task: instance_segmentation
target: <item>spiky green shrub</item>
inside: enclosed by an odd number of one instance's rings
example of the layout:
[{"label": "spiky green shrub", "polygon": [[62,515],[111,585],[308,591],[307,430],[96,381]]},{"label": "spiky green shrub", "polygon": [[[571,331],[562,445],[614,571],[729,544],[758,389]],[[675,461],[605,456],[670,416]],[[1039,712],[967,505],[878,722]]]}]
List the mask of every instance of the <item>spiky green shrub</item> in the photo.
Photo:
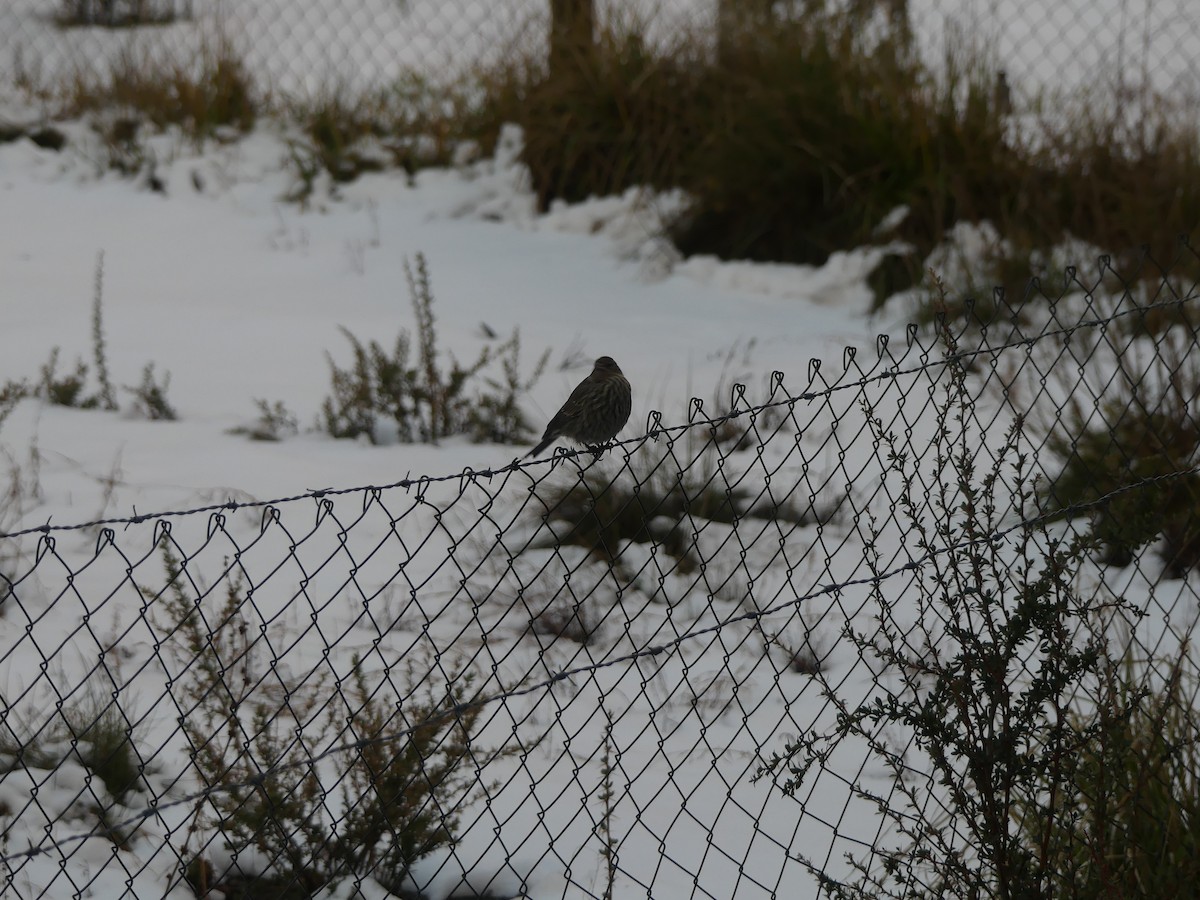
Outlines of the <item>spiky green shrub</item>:
[{"label": "spiky green shrub", "polygon": [[1052,799],[1048,808],[1030,806],[1022,811],[1022,828],[1030,841],[1044,842],[1051,896],[1090,899],[1193,896],[1200,879],[1200,733],[1200,713],[1193,704],[1197,688],[1195,668],[1185,650],[1168,668],[1166,680],[1158,683],[1153,667],[1136,661],[1131,649],[1120,659],[1106,660],[1094,708],[1077,712],[1070,717],[1070,728],[1081,737],[1070,780],[1051,793],[1051,784],[1042,785]]},{"label": "spiky green shrub", "polygon": [[204,47],[193,65],[165,61],[155,56],[140,56],[131,50],[120,55],[104,77],[88,69],[79,69],[66,89],[64,112],[72,115],[120,110],[121,118],[102,136],[117,149],[116,158],[130,155],[128,149],[115,146],[123,143],[141,145],[138,133],[143,123],[159,128],[177,124],[192,140],[199,141],[215,136],[222,128],[244,133],[252,128],[263,102],[246,66],[229,41],[219,40]]},{"label": "spiky green shrub", "polygon": [[[1086,784],[1080,761],[1106,735],[1101,723],[1076,719],[1076,713],[1089,707],[1108,667],[1110,640],[1076,578],[1094,544],[1092,537],[1061,533],[1039,501],[1021,418],[1013,421],[1003,442],[981,454],[963,369],[951,366],[942,383],[932,449],[923,445],[917,453],[871,412],[869,421],[894,485],[895,508],[915,570],[902,580],[904,594],[916,604],[913,613],[901,611],[880,550],[877,524],[865,550],[871,576],[870,629],[849,620],[843,638],[888,675],[866,699],[847,704],[836,685],[815,674],[838,713],[836,725],[789,742],[759,771],[793,796],[810,782],[845,741],[862,742],[888,773],[888,789],[861,782],[853,790],[889,827],[890,843],[851,858],[852,874],[843,880],[829,877],[818,860],[808,863],[828,896],[840,898],[980,897],[1019,898],[1070,896],[1055,891],[1063,850],[1050,848],[1054,834],[1071,828],[1071,813],[1060,801]],[[1107,599],[1106,615],[1136,620],[1143,612],[1120,597]]]},{"label": "spiky green shrub", "polygon": [[[353,365],[343,369],[329,356],[333,391],[322,405],[324,430],[335,438],[367,437],[373,444],[380,441],[383,428],[394,429],[397,441],[434,443],[451,435],[465,434],[477,441],[491,440],[500,443],[522,443],[533,433],[517,401],[534,386],[547,364],[549,350],[542,355],[528,379],[520,376],[518,332],[497,347],[485,346],[473,363],[465,366],[452,357],[448,370],[440,364],[430,277],[424,256],[418,253],[414,266],[405,266],[416,325],[415,333],[402,329],[391,352],[374,340],[365,344],[345,328],[341,330],[353,346]],[[485,367],[498,357],[502,364],[503,380],[488,378],[472,393]]]},{"label": "spiky green shrub", "polygon": [[[1200,461],[1200,424],[1192,413],[1193,399],[1200,390],[1200,368],[1179,338],[1155,339],[1148,346],[1145,336],[1118,331],[1121,349],[1111,356],[1116,372],[1104,374],[1104,401],[1097,403],[1070,397],[1064,410],[1043,423],[1046,446],[1057,467],[1042,491],[1051,505],[1072,516],[1089,518],[1105,562],[1123,566],[1131,563],[1142,546],[1161,539],[1160,554],[1171,576],[1181,577],[1200,564],[1200,475],[1190,470]],[[1074,369],[1063,377],[1074,378]]]},{"label": "spiky green shrub", "polygon": [[830,520],[837,506],[820,506],[790,494],[785,497],[745,484],[729,484],[726,471],[716,464],[721,436],[714,427],[708,444],[691,440],[687,435],[667,438],[664,448],[650,442],[632,452],[626,464],[616,473],[582,466],[573,479],[540,489],[528,510],[540,519],[544,530],[531,541],[531,548],[569,545],[583,547],[595,558],[619,568],[621,551],[626,542],[652,545],[674,559],[678,574],[694,572],[702,562],[695,549],[695,534],[709,522],[733,524],[745,519],[783,522],[797,525]]},{"label": "spiky green shrub", "polygon": [[[195,592],[192,575],[163,538],[162,551],[168,583],[157,591],[142,590],[156,603],[156,618],[176,679],[181,728],[190,748],[189,762],[201,785],[211,790],[196,802],[181,852],[188,861],[179,875],[201,895],[214,888],[236,897],[308,898],[343,876],[372,877],[398,893],[408,889],[411,866],[420,858],[456,840],[461,817],[479,785],[478,771],[493,755],[475,743],[481,707],[469,705],[471,677],[461,673],[446,692],[439,693],[413,659],[405,670],[415,689],[401,704],[394,693],[371,684],[357,657],[341,687],[342,701],[330,702],[326,680],[318,674],[285,684],[263,655],[267,652],[243,583],[232,567],[227,567],[224,597],[217,605],[208,600],[209,592]],[[325,771],[312,760],[331,744],[344,747]],[[229,853],[236,862],[221,870],[211,859]]]},{"label": "spiky green shrub", "polygon": [[[909,249],[895,249],[874,283],[878,301],[923,281],[923,261],[956,223],[992,223],[1006,240],[1002,256],[970,263],[969,281],[1003,285],[1012,303],[1023,303],[1032,259],[1069,239],[1079,239],[1132,263],[1145,245],[1160,262],[1174,258],[1179,234],[1191,233],[1200,214],[1200,132],[1194,119],[1180,116],[1148,90],[1136,102],[1140,118],[1131,126],[1128,104],[1093,94],[1064,104],[1062,98],[1019,97],[1022,129],[999,89],[1002,74],[983,48],[955,44],[936,70],[918,56],[906,14],[886,16],[879,4],[813,2],[790,9],[779,3],[720,37],[718,53],[711,34],[678,30],[669,41],[649,37],[649,24],[630,19],[602,21],[596,40],[550,74],[544,62],[533,55],[480,75],[492,121],[516,121],[524,130],[523,156],[541,207],[639,188],[684,189],[690,203],[667,228],[683,253],[822,264],[831,252],[900,239]],[[906,213],[881,234],[880,224],[901,207]],[[1056,115],[1035,115],[1042,103]]]}]

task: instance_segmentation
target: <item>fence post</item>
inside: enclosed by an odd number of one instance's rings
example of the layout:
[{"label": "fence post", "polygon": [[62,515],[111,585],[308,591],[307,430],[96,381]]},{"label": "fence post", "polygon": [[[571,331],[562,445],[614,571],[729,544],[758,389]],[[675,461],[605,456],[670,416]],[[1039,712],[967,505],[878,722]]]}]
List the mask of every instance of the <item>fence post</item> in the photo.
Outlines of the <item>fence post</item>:
[{"label": "fence post", "polygon": [[549,72],[552,79],[566,68],[576,65],[594,51],[596,14],[594,0],[550,0],[551,19],[549,57]]},{"label": "fence post", "polygon": [[757,27],[765,27],[773,18],[773,0],[717,0],[717,45],[718,61],[723,64],[729,60],[732,53],[739,43],[753,34]]}]

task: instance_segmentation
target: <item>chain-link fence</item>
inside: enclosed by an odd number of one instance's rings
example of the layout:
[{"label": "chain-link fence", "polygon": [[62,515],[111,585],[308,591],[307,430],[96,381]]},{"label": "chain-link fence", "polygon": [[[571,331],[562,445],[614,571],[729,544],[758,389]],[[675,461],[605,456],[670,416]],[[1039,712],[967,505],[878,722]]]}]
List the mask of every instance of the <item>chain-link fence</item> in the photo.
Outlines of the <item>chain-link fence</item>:
[{"label": "chain-link fence", "polygon": [[[455,77],[478,63],[492,63],[545,45],[549,29],[551,0],[130,0],[8,0],[0,10],[0,80],[44,84],[79,73],[94,78],[117,60],[190,61],[218,43],[232,44],[260,86],[288,95],[385,87],[414,74],[435,80]],[[936,70],[949,54],[1005,70],[1018,95],[1032,97],[1045,88],[1071,93],[1100,86],[1121,96],[1135,96],[1147,86],[1182,104],[1198,96],[1197,61],[1200,57],[1200,11],[1186,0],[1076,0],[1069,2],[1029,0],[853,0],[848,6],[876,8],[879,16],[903,15],[910,23],[922,56]],[[701,34],[716,32],[719,0],[610,0],[596,4],[599,20],[641,21],[650,35],[665,39],[685,29]],[[803,14],[804,3],[775,4],[777,14]]]},{"label": "chain-link fence", "polygon": [[[585,450],[496,469],[71,525],[48,524],[0,536],[0,850],[6,894],[18,897],[803,897],[866,877],[897,880],[896,896],[1010,896],[1031,877],[1050,895],[1096,878],[1194,877],[1194,869],[1159,862],[1194,836],[1198,668],[1188,648],[1197,628],[1200,501],[1196,288],[1148,260],[1126,283],[1102,259],[1095,270],[1032,286],[1020,306],[981,301],[834,363],[812,360],[799,384],[776,371],[760,389],[728,384],[675,425],[653,412],[637,436],[602,453]],[[1114,788],[1111,773],[1132,771],[1138,783]]]}]

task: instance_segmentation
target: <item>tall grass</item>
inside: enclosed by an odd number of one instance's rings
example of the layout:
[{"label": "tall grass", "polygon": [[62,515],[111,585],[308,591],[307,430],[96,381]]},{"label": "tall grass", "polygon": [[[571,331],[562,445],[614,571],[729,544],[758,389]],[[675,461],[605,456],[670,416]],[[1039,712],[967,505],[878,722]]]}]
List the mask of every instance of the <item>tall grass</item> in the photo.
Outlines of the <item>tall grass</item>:
[{"label": "tall grass", "polygon": [[[685,189],[692,202],[670,231],[684,254],[820,264],[836,251],[896,238],[908,243],[913,251],[887,281],[896,290],[922,277],[924,258],[956,223],[990,221],[1012,247],[1007,280],[1027,278],[1030,253],[1074,238],[1117,254],[1144,245],[1164,260],[1200,215],[1200,140],[1188,114],[1171,115],[1151,97],[1142,98],[1142,119],[1129,123],[1114,98],[1083,98],[1069,107],[1040,112],[1036,103],[1012,111],[997,89],[1000,72],[964,51],[948,59],[937,73],[915,54],[904,19],[863,20],[862,14],[809,5],[803,17],[747,22],[715,52],[710,34],[682,33],[669,43],[650,41],[641,22],[602,25],[593,47],[553,73],[533,57],[480,76],[492,112],[476,122],[510,120],[524,126],[524,157],[542,208],[557,198],[573,201],[639,186]],[[886,236],[877,233],[884,217],[902,205],[908,213]]]},{"label": "tall grass", "polygon": [[819,264],[836,251],[893,240],[904,244],[873,282],[879,300],[924,278],[926,258],[956,224],[989,221],[1003,239],[1003,258],[984,261],[964,290],[988,280],[1019,293],[1038,254],[1072,238],[1129,262],[1145,247],[1162,263],[1200,218],[1200,132],[1193,112],[1169,107],[1147,91],[1131,103],[1125,90],[1071,98],[1001,98],[1000,73],[981,50],[957,49],[934,66],[917,55],[908,20],[862,3],[836,5],[812,2],[801,13],[773,12],[747,16],[723,36],[682,28],[665,40],[643,20],[610,18],[598,25],[594,42],[560,47],[552,71],[544,43],[518,43],[502,62],[447,81],[410,73],[384,89],[361,93],[334,85],[310,99],[272,97],[268,86],[255,84],[228,40],[214,40],[190,68],[123,58],[105,78],[79,77],[67,91],[67,113],[114,107],[160,127],[175,123],[197,139],[248,129],[261,113],[278,114],[299,126],[292,153],[303,183],[295,198],[307,199],[321,171],[338,183],[386,166],[414,170],[490,153],[505,123],[523,126],[523,155],[540,207],[638,188],[682,189],[691,201],[669,225],[670,235],[685,254]]},{"label": "tall grass", "polygon": [[79,69],[65,85],[62,108],[65,115],[79,115],[100,110],[119,111],[127,118],[121,128],[135,131],[142,120],[160,128],[170,125],[179,125],[189,137],[198,140],[210,137],[222,126],[244,132],[252,127],[264,101],[263,93],[253,80],[242,59],[228,41],[218,40],[205,47],[192,65],[140,56],[132,52],[121,54],[107,73],[98,75],[90,68]]}]

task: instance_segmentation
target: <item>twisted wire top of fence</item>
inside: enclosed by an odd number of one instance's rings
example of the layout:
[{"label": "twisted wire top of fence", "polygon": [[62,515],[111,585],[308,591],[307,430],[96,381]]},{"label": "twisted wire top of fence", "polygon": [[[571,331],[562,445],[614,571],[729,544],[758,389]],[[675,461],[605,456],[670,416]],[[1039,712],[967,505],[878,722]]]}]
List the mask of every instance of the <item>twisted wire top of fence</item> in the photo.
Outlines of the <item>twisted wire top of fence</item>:
[{"label": "twisted wire top of fence", "polygon": [[[736,383],[729,386],[729,409],[710,416],[701,397],[689,400],[687,423],[663,426],[664,412],[649,411],[642,435],[609,443],[612,449],[629,452],[648,440],[671,439],[698,427],[717,428],[745,417],[802,403],[816,402],[837,392],[862,389],[877,382],[927,371],[972,364],[981,358],[1058,339],[1069,341],[1078,331],[1103,330],[1126,319],[1182,311],[1196,301],[1196,285],[1178,285],[1165,278],[1150,303],[1133,299],[1143,269],[1123,275],[1116,270],[1109,255],[1098,256],[1095,275],[1089,280],[1071,265],[1062,272],[1061,298],[1076,297],[1082,305],[1071,321],[1062,323],[1053,304],[1048,308],[1049,319],[1030,330],[1031,322],[1022,323],[1016,306],[1000,292],[997,297],[1002,316],[987,308],[991,321],[986,321],[974,298],[965,298],[960,322],[951,322],[944,311],[937,313],[931,330],[912,323],[905,327],[903,345],[897,354],[892,336],[881,332],[874,341],[874,359],[862,366],[859,347],[846,346],[842,355],[842,371],[831,379],[823,369],[826,361],[815,357],[807,361],[807,381],[795,395],[784,387],[785,372],[769,373],[767,399],[757,404],[749,403],[747,385]],[[268,511],[283,504],[355,494],[373,494],[398,489],[407,491],[438,483],[489,480],[515,473],[542,470],[555,463],[552,459],[524,460],[517,456],[509,465],[450,473],[407,476],[389,484],[320,488],[268,500],[232,500],[185,509],[115,516],[70,524],[45,523],[0,534],[0,539],[116,525],[132,525],[166,518],[251,509]],[[1095,305],[1113,302],[1106,293],[1097,294],[1107,279],[1114,279],[1126,289],[1121,301],[1107,310]],[[556,458],[589,456],[592,451],[561,448]],[[1044,290],[1039,278],[1031,279],[1030,292]],[[1195,254],[1183,238],[1181,250],[1190,257]],[[1141,266],[1154,269],[1158,265],[1147,257]],[[1003,336],[999,343],[993,340],[998,325]],[[978,340],[973,346],[963,346],[964,340]]]}]

